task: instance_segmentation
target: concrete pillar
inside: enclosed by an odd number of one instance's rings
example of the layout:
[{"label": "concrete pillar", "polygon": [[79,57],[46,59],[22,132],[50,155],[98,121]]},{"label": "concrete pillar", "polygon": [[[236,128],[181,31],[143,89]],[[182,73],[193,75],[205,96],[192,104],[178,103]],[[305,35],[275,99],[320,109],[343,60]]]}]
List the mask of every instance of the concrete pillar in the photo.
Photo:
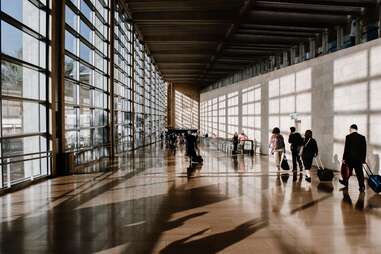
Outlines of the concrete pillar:
[{"label": "concrete pillar", "polygon": [[277,69],[281,68],[282,62],[282,56],[281,55],[277,55],[276,58],[276,67]]},{"label": "concrete pillar", "polygon": [[305,47],[304,43],[300,43],[299,46],[299,62],[305,61]]},{"label": "concrete pillar", "polygon": [[379,3],[378,6],[378,37],[381,37],[381,3]]},{"label": "concrete pillar", "polygon": [[288,66],[289,62],[288,61],[288,51],[284,51],[283,54],[283,60],[282,67]]},{"label": "concrete pillar", "polygon": [[297,63],[296,58],[296,47],[292,47],[290,50],[290,61],[291,65],[295,64]]},{"label": "concrete pillar", "polygon": [[359,17],[356,21],[356,31],[355,44],[357,45],[361,43],[362,31],[363,20],[360,18]]},{"label": "concrete pillar", "polygon": [[328,32],[327,30],[323,32],[322,35],[322,52],[323,54],[327,54],[328,52]]},{"label": "concrete pillar", "polygon": [[276,65],[276,61],[275,56],[270,56],[270,61],[269,59],[270,63],[270,71],[273,71],[274,70]]},{"label": "concrete pillar", "polygon": [[343,48],[343,36],[344,38],[343,28],[341,26],[337,26],[336,28],[337,36],[337,50],[339,50]]},{"label": "concrete pillar", "polygon": [[269,131],[269,116],[268,118],[269,112],[269,107],[268,98],[269,94],[268,81],[263,81],[261,88],[261,102],[262,100],[261,107],[261,139],[260,144],[261,142],[260,153],[263,154],[267,154],[269,153],[268,149]]},{"label": "concrete pillar", "polygon": [[309,59],[314,58],[316,55],[316,43],[314,38],[310,38],[309,41]]}]

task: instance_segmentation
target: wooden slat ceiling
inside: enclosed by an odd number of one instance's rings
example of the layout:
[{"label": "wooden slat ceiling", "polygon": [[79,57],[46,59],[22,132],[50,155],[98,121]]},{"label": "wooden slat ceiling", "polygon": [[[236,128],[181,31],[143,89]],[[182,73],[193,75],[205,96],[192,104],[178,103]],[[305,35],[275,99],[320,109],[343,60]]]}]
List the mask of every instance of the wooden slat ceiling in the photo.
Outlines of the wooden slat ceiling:
[{"label": "wooden slat ceiling", "polygon": [[262,61],[272,55],[280,54],[284,50],[305,41],[328,28],[346,24],[350,17],[363,15],[370,8],[375,8],[377,0],[267,0],[259,1],[247,0],[126,0],[133,19],[158,66],[165,79],[173,83],[185,84],[197,88],[202,88],[226,76],[230,73],[243,69],[248,66]]}]

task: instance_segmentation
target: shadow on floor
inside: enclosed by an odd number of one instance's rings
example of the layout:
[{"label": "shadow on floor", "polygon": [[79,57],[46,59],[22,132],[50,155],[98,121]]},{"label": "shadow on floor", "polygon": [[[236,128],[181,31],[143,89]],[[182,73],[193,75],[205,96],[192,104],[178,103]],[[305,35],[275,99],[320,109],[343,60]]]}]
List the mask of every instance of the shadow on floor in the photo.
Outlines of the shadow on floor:
[{"label": "shadow on floor", "polygon": [[231,230],[211,235],[198,239],[190,240],[193,238],[200,236],[209,230],[209,228],[203,230],[191,235],[187,237],[176,241],[170,244],[166,247],[159,253],[164,254],[179,254],[177,253],[186,254],[202,253],[209,254],[216,253],[223,250],[228,247],[248,237],[268,225],[267,221],[260,219],[255,219],[242,224]]}]

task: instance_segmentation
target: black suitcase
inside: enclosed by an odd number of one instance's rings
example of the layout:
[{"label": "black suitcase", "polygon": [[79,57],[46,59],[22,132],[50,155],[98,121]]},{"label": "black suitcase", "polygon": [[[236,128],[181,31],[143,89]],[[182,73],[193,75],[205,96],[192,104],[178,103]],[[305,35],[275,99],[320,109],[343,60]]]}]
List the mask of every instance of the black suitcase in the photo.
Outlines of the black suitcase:
[{"label": "black suitcase", "polygon": [[379,175],[374,175],[369,166],[367,165],[369,164],[365,164],[364,168],[366,173],[368,176],[368,184],[372,189],[374,192],[379,193],[381,192],[381,176]]},{"label": "black suitcase", "polygon": [[334,177],[334,171],[326,168],[325,169],[322,162],[319,156],[319,159],[317,159],[315,158],[318,169],[317,174],[320,181],[324,182],[328,181],[332,181]]}]

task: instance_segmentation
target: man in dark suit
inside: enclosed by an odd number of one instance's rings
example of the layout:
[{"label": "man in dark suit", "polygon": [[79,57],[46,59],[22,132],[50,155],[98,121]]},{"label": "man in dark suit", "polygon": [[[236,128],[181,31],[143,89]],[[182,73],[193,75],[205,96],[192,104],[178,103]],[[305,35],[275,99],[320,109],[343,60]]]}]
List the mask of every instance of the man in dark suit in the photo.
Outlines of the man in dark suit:
[{"label": "man in dark suit", "polygon": [[296,128],[294,127],[290,127],[290,129],[291,133],[290,133],[288,142],[290,143],[290,148],[292,155],[293,171],[297,171],[297,164],[298,162],[301,172],[303,169],[303,165],[300,156],[300,150],[303,144],[303,139],[300,133],[296,132]]},{"label": "man in dark suit", "polygon": [[[344,152],[343,157],[343,161],[348,167],[351,173],[355,168],[356,175],[358,180],[360,193],[365,191],[364,177],[363,168],[363,164],[366,162],[367,146],[365,137],[359,134],[357,125],[353,124],[350,128],[350,134],[346,136]],[[346,187],[348,187],[348,179],[343,179],[343,180],[338,181]]]}]

